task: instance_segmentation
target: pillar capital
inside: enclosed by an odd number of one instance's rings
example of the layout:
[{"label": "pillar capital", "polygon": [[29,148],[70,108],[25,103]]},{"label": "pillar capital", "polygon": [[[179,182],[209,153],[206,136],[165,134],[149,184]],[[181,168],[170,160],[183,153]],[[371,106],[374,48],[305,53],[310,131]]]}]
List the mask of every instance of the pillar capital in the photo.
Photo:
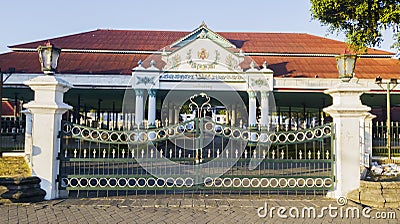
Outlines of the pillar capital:
[{"label": "pillar capital", "polygon": [[136,96],[141,97],[143,97],[144,91],[143,89],[136,89],[134,90],[136,95]]},{"label": "pillar capital", "polygon": [[247,91],[249,98],[255,98],[257,96],[257,92],[253,90],[249,90]]},{"label": "pillar capital", "polygon": [[157,90],[155,89],[148,89],[149,98],[150,97],[156,97]]}]

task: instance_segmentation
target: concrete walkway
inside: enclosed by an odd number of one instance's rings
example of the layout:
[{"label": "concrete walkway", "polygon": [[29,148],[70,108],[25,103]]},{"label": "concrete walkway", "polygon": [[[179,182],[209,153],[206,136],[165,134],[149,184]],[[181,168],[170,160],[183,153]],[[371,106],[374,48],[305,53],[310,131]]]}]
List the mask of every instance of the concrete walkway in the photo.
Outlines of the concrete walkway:
[{"label": "concrete walkway", "polygon": [[[0,223],[399,223],[400,209],[372,209],[364,208],[351,202],[341,206],[334,200],[319,197],[313,198],[308,198],[288,196],[273,196],[262,198],[254,196],[231,196],[193,197],[184,197],[180,195],[170,196],[137,196],[88,199],[72,199],[56,200],[27,204],[0,204]],[[391,217],[384,219],[377,219],[382,216]],[[354,210],[355,217],[351,217]],[[359,210],[359,217],[356,216]],[[289,216],[299,216],[294,218]]]}]

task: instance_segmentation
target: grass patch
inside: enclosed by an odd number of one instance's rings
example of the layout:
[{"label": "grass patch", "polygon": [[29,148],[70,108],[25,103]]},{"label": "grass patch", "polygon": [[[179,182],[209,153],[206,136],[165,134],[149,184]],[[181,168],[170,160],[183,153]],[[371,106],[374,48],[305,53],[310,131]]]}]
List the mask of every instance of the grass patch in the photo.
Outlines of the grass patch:
[{"label": "grass patch", "polygon": [[3,157],[1,158],[0,159],[0,177],[26,177],[31,176],[31,172],[29,167],[24,158],[25,157]]}]

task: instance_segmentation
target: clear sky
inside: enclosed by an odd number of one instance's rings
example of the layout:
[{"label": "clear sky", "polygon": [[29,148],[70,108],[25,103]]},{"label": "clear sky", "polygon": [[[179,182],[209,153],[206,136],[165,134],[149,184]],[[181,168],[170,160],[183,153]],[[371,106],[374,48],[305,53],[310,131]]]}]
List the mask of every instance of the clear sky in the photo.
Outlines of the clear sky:
[{"label": "clear sky", "polygon": [[[307,33],[322,36],[327,35],[327,28],[321,26],[318,22],[311,19],[310,6],[309,0],[207,0],[193,1],[185,0],[151,0],[147,1],[123,0],[70,0],[66,1],[44,0],[1,0],[0,5],[1,12],[0,27],[0,53],[9,51],[7,46],[55,37],[97,29],[135,29],[158,30],[174,30],[191,31],[200,25],[203,20],[213,31],[243,31],[266,32],[294,32]],[[389,34],[385,39],[382,49],[390,50],[391,38]],[[333,35],[328,35],[328,38],[343,40],[343,38]]]}]

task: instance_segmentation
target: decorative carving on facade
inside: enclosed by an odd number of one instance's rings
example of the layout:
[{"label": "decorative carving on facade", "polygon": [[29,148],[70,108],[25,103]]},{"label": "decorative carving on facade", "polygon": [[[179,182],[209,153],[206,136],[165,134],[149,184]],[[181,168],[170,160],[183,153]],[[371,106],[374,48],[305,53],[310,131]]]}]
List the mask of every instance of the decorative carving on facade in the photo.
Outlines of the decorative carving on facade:
[{"label": "decorative carving on facade", "polygon": [[137,78],[136,85],[142,84],[146,85],[151,84],[149,85],[153,85],[155,84],[154,79],[156,77],[144,76],[142,77],[138,76]]},{"label": "decorative carving on facade", "polygon": [[268,79],[264,78],[260,78],[256,79],[251,79],[251,82],[252,86],[263,87],[268,86]]},{"label": "decorative carving on facade", "polygon": [[160,76],[160,80],[184,81],[192,81],[196,80],[209,81],[236,81],[234,82],[241,81],[246,81],[244,77],[242,75],[238,74],[214,74],[204,73],[184,74],[179,74],[167,73]]}]

